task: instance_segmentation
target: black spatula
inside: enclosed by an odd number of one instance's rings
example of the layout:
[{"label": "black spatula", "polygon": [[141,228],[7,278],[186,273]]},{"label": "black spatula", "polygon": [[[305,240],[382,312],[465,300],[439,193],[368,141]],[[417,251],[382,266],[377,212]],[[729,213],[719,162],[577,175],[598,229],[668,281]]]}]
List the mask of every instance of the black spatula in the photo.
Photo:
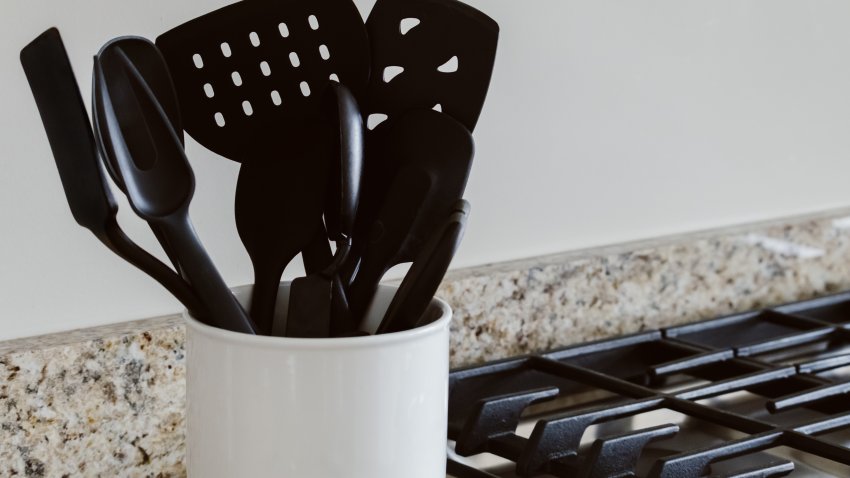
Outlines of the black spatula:
[{"label": "black spatula", "polygon": [[159,282],[197,317],[203,319],[206,312],[189,286],[171,269],[130,240],[120,228],[116,220],[117,206],[106,183],[86,111],[66,52],[58,30],[51,27],[22,50],[20,57],[42,119],[71,211],[77,223],[88,229],[112,251]]},{"label": "black spatula", "polygon": [[[355,325],[350,323],[344,289],[339,288],[338,270],[350,250],[352,233],[359,196],[363,157],[363,124],[360,110],[355,98],[347,88],[340,84],[332,84],[326,93],[324,122],[328,123],[326,129],[329,134],[325,141],[332,146],[332,172],[329,176],[331,183],[328,188],[328,198],[325,210],[325,218],[331,240],[335,241],[337,246],[333,263],[322,272],[297,279],[292,283],[285,332],[287,337],[320,338],[353,330]],[[334,297],[338,305],[334,315],[332,305]],[[274,335],[280,334],[279,323],[275,326]]]},{"label": "black spatula", "polygon": [[[498,42],[499,28],[496,22],[481,12],[456,0],[378,0],[370,14],[367,23],[372,53],[372,74],[363,110],[369,115],[386,115],[391,120],[413,109],[437,109],[454,118],[472,132],[476,125],[490,84]],[[375,221],[401,165],[394,157],[382,154],[391,121],[384,121],[367,136],[367,159],[364,169],[364,191],[359,210],[352,251],[345,267],[344,276],[350,279],[354,273]]]},{"label": "black spatula", "polygon": [[415,328],[420,325],[422,317],[445,275],[462,240],[471,204],[461,199],[443,225],[435,231],[410,268],[388,308],[375,334],[396,332]]},{"label": "black spatula", "polygon": [[321,216],[328,163],[322,142],[323,135],[319,120],[320,100],[331,79],[341,81],[357,95],[363,94],[369,76],[369,51],[365,28],[355,5],[349,0],[246,0],[228,6],[183,24],[160,36],[156,41],[171,68],[180,99],[186,131],[196,140],[212,151],[243,164],[237,189],[236,213],[239,232],[254,265],[255,281],[251,312],[261,331],[269,333],[280,277],[287,264],[314,241],[328,241],[320,235]]},{"label": "black spatula", "polygon": [[95,97],[102,137],[110,139],[103,144],[115,147],[107,153],[107,158],[124,182],[130,204],[138,215],[161,230],[174,250],[189,281],[207,308],[210,322],[218,328],[254,334],[256,329],[227,287],[197,238],[190,220],[188,210],[194,191],[194,177],[178,135],[173,129],[166,113],[142,76],[117,43],[106,44],[95,59]]},{"label": "black spatula", "polygon": [[474,154],[474,143],[468,130],[461,124],[447,115],[431,110],[414,110],[396,119],[386,127],[388,133],[386,145],[380,152],[384,157],[398,163],[400,170],[393,182],[382,207],[367,239],[359,269],[349,291],[349,299],[352,312],[358,319],[362,318],[383,275],[394,265],[413,261],[431,234],[445,219],[464,192]]}]

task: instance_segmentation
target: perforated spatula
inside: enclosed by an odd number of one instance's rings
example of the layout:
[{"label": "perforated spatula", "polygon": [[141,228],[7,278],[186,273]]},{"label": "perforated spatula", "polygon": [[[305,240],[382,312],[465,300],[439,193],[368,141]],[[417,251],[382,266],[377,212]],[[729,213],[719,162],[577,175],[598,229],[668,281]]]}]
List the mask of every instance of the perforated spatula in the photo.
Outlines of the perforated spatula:
[{"label": "perforated spatula", "polygon": [[471,132],[475,128],[487,94],[494,65],[499,33],[498,24],[482,12],[455,0],[378,0],[371,12],[367,22],[372,54],[372,73],[366,99],[363,105],[365,113],[371,117],[386,115],[389,119],[367,134],[367,158],[364,168],[364,191],[359,210],[352,251],[345,267],[344,276],[350,279],[354,274],[372,228],[401,165],[394,157],[382,154],[392,120],[413,109],[438,109],[461,123]]},{"label": "perforated spatula", "polygon": [[288,263],[315,240],[325,240],[319,233],[327,167],[319,116],[321,96],[332,79],[342,82],[358,96],[364,91],[369,75],[369,49],[364,25],[355,5],[349,0],[244,0],[187,22],[161,35],[156,42],[166,57],[176,84],[186,130],[194,139],[212,151],[243,164],[237,189],[236,214],[239,233],[254,264],[255,282],[251,303],[251,314],[264,334],[270,331],[280,276]]},{"label": "perforated spatula", "polygon": [[167,115],[143,77],[118,44],[111,43],[106,45],[95,58],[95,100],[99,115],[99,128],[103,137],[111,139],[103,144],[114,147],[106,156],[123,180],[129,201],[136,214],[162,230],[169,244],[173,246],[188,280],[207,308],[209,320],[214,326],[233,331],[254,334],[255,327],[227,287],[197,238],[190,220],[188,210],[194,191],[194,177],[178,135],[173,129]]},{"label": "perforated spatula", "polygon": [[116,220],[117,206],[106,182],[85,108],[59,30],[50,28],[21,50],[20,58],[43,122],[69,206],[76,222],[89,230],[112,251],[159,282],[201,320],[207,313],[189,286],[172,270],[140,247],[124,234]]}]

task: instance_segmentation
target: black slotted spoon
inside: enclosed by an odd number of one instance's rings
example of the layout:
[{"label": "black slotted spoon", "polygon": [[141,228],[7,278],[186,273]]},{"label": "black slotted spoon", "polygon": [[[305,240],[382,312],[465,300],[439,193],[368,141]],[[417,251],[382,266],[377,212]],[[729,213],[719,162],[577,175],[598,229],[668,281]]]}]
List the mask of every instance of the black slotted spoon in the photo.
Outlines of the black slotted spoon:
[{"label": "black slotted spoon", "polygon": [[324,136],[319,118],[323,92],[333,79],[343,82],[357,96],[364,94],[370,70],[368,40],[360,14],[351,0],[243,0],[187,22],[161,35],[156,41],[172,71],[180,101],[185,129],[194,139],[212,151],[243,164],[237,189],[236,212],[238,231],[254,265],[255,279],[250,311],[261,333],[270,333],[280,275],[296,255],[306,249],[316,249],[314,241],[327,241],[320,231],[329,155],[321,140]]},{"label": "black slotted spoon", "polygon": [[[471,133],[477,124],[488,90],[494,66],[499,34],[498,24],[485,14],[456,0],[378,0],[370,14],[367,23],[372,55],[372,72],[363,110],[370,118],[374,115],[385,115],[390,119],[376,126],[367,136],[367,160],[364,166],[364,184],[352,250],[343,275],[350,280],[355,273],[372,229],[401,164],[396,157],[385,154],[393,120],[414,109],[437,109],[458,121]],[[438,215],[431,227],[438,226]]]}]

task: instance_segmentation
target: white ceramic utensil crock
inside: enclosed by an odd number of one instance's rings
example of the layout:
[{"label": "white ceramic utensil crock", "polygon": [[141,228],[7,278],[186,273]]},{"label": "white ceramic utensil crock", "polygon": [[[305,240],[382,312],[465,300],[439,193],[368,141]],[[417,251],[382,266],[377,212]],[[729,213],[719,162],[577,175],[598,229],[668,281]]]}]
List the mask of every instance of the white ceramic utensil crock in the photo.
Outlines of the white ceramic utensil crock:
[{"label": "white ceramic utensil crock", "polygon": [[[444,301],[434,299],[427,313],[436,320],[416,329],[385,335],[335,339],[296,339],[246,335],[209,327],[184,314],[187,324],[188,473],[191,478],[445,478],[450,309]],[[369,323],[376,324],[395,292],[395,287],[380,286]],[[287,311],[289,284],[282,284],[276,310]],[[250,287],[235,290],[240,300],[249,296]]]}]

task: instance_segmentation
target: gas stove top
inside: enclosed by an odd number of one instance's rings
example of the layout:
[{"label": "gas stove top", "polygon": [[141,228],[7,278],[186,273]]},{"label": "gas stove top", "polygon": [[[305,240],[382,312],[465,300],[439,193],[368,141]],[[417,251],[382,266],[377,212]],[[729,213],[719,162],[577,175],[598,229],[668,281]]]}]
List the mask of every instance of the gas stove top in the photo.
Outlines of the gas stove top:
[{"label": "gas stove top", "polygon": [[565,477],[588,478],[619,477],[736,477],[850,477],[850,336],[850,292],[839,295],[608,340],[452,371],[450,382],[449,411],[449,476],[460,478],[499,477]]}]

